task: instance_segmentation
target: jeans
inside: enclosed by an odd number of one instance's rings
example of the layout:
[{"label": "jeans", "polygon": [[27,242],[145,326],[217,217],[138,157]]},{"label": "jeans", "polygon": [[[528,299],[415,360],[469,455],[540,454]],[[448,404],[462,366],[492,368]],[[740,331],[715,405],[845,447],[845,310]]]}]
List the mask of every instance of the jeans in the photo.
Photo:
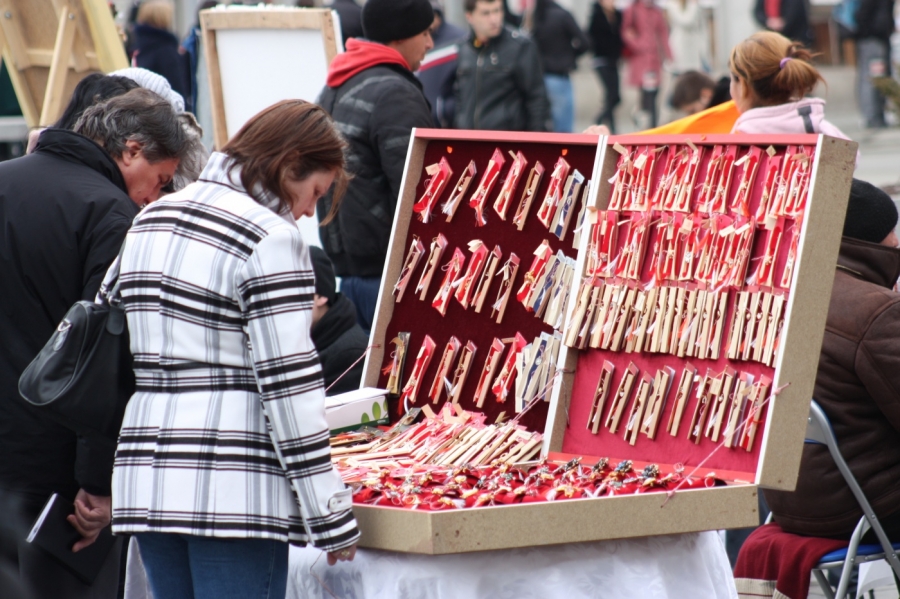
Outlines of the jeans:
[{"label": "jeans", "polygon": [[866,127],[877,128],[886,127],[884,112],[885,98],[875,88],[872,83],[872,78],[882,76],[890,76],[889,44],[877,38],[865,38],[857,41],[857,95],[860,108]]},{"label": "jeans", "polygon": [[550,102],[554,131],[560,133],[571,133],[574,126],[574,96],[572,84],[568,75],[545,74],[544,79]]},{"label": "jeans", "polygon": [[381,281],[381,277],[363,277],[347,276],[342,277],[340,291],[355,305],[357,313],[357,322],[367,335],[370,333],[374,317]]},{"label": "jeans", "polygon": [[267,539],[232,539],[163,533],[141,533],[136,535],[141,556],[154,597],[162,599],[284,599],[286,594],[289,544]]},{"label": "jeans", "polygon": [[602,84],[604,89],[604,101],[602,109],[595,122],[599,125],[607,125],[612,133],[616,133],[614,114],[614,110],[621,100],[620,95],[619,71],[616,63],[608,64],[598,64],[595,60],[595,69]]}]

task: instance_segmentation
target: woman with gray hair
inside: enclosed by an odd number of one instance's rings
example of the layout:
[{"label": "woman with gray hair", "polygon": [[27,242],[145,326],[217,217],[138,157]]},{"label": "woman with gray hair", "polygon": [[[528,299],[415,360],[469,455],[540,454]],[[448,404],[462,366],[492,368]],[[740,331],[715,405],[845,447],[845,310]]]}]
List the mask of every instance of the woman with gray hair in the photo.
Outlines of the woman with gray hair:
[{"label": "woman with gray hair", "polygon": [[[51,128],[42,133],[34,153],[0,164],[0,339],[0,478],[0,491],[20,499],[21,511],[8,517],[9,529],[27,531],[53,492],[75,503],[71,523],[83,537],[73,548],[77,551],[92,543],[110,520],[110,488],[115,439],[83,438],[48,419],[45,413],[18,398],[17,378],[46,342],[70,306],[80,299],[93,300],[106,270],[113,261],[140,206],[156,200],[175,173],[186,148],[185,133],[169,103],[150,91],[137,88],[87,109],[72,131]],[[116,596],[120,550],[112,550],[94,585],[86,585],[41,550],[32,548],[22,538],[4,558],[12,561],[9,571],[15,572],[33,597]]]}]

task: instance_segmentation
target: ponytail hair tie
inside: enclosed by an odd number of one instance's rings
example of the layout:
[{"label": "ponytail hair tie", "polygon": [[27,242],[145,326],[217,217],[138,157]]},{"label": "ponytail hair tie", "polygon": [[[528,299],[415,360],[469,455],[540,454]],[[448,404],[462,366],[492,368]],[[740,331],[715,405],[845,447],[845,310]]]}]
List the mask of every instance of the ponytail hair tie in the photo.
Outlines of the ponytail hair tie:
[{"label": "ponytail hair tie", "polygon": [[792,57],[786,57],[781,59],[779,65],[781,70],[782,69],[783,69],[787,63],[789,61],[793,59]]}]

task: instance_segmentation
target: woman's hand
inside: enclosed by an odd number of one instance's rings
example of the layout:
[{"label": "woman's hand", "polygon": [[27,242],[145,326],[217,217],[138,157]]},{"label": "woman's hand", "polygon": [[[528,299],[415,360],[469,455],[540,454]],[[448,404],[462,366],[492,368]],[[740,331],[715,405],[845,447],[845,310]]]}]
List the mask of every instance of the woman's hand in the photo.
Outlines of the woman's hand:
[{"label": "woman's hand", "polygon": [[329,566],[333,566],[339,561],[353,561],[357,548],[356,544],[343,549],[330,552],[327,553],[327,561]]}]

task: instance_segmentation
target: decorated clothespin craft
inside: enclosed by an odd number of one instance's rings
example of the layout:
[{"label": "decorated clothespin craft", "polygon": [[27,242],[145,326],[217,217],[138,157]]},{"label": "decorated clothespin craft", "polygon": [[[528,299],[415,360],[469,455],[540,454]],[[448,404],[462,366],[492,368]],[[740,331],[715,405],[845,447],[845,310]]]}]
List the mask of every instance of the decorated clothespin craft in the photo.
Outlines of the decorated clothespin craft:
[{"label": "decorated clothespin craft", "polygon": [[784,211],[785,216],[801,220],[805,205],[810,183],[812,167],[812,161],[811,150],[801,145],[788,159],[795,163],[793,169]]},{"label": "decorated clothespin craft", "polygon": [[477,346],[470,340],[462,349],[458,363],[455,370],[449,393],[450,399],[453,403],[459,403],[462,395],[462,390],[468,377],[475,354],[477,350]]},{"label": "decorated clothespin craft", "polygon": [[666,366],[657,371],[653,384],[653,387],[640,429],[640,433],[645,435],[651,440],[655,439],[658,428],[661,415],[665,408],[666,402],[671,388],[675,372],[670,366]]},{"label": "decorated clothespin craft", "polygon": [[430,177],[425,183],[425,190],[422,196],[419,200],[413,207],[413,211],[418,214],[419,218],[424,224],[430,221],[433,208],[446,187],[453,172],[449,165],[448,161],[442,157],[439,163],[433,164],[426,167],[425,171]]},{"label": "decorated clothespin craft", "polygon": [[755,214],[755,220],[758,222],[763,222],[768,214],[772,213],[772,205],[774,197],[776,196],[779,188],[779,175],[781,168],[782,157],[777,155],[774,148],[771,145],[766,151],[768,158],[765,170],[766,174],[764,179],[761,198]]},{"label": "decorated clothespin craft", "polygon": [[533,253],[534,257],[530,269],[526,272],[523,283],[517,292],[516,296],[517,300],[527,306],[527,300],[534,292],[535,287],[538,281],[544,273],[546,267],[553,253],[548,241],[544,240],[536,249]]},{"label": "decorated clothespin craft", "polygon": [[731,448],[736,445],[736,435],[745,416],[747,402],[753,388],[753,383],[754,377],[748,373],[742,372],[739,374],[735,392],[729,397],[729,409],[724,434],[724,447]]},{"label": "decorated clothespin craft", "polygon": [[545,168],[539,160],[530,171],[527,179],[515,213],[513,217],[512,221],[519,231],[523,230],[530,209],[545,171]]},{"label": "decorated clothespin craft", "polygon": [[624,438],[629,444],[633,446],[637,440],[638,435],[643,416],[650,398],[650,394],[652,390],[654,378],[652,374],[645,372],[642,376],[637,388],[631,409],[626,420]]},{"label": "decorated clothespin craft", "polygon": [[731,204],[731,210],[740,216],[747,217],[751,217],[750,204],[751,194],[761,160],[762,152],[761,148],[754,146],[749,149],[746,154],[735,162],[735,167],[741,168],[740,181]]},{"label": "decorated clothespin craft", "polygon": [[557,161],[551,174],[549,184],[543,200],[537,214],[538,219],[549,231],[552,220],[555,215],[563,194],[565,182],[571,167],[567,161],[561,156]]},{"label": "decorated clothespin craft", "polygon": [[583,175],[576,169],[572,175],[567,180],[563,195],[563,199],[557,211],[550,228],[553,234],[561,240],[564,239],[574,212],[576,201],[581,195],[581,190],[585,181]]},{"label": "decorated clothespin craft", "polygon": [[463,171],[449,198],[442,206],[442,214],[446,215],[446,222],[451,222],[455,214],[457,209],[477,172],[477,168],[473,159]]},{"label": "decorated clothespin craft", "polygon": [[501,279],[500,285],[495,302],[492,306],[492,318],[496,317],[497,325],[502,322],[512,290],[515,278],[519,267],[520,259],[515,253],[511,253],[509,258],[497,274]]},{"label": "decorated clothespin craft", "polygon": [[398,304],[402,299],[408,286],[413,273],[425,250],[424,246],[417,235],[413,235],[413,239],[396,284],[393,289],[393,293],[396,298]]},{"label": "decorated clothespin craft", "polygon": [[609,396],[615,367],[612,362],[605,360],[603,364],[594,394],[590,412],[588,418],[587,427],[594,435],[598,434],[601,419],[601,415],[607,398]]},{"label": "decorated clothespin craft", "polygon": [[466,261],[465,255],[459,248],[455,248],[453,255],[450,260],[443,268],[445,275],[438,292],[433,301],[432,306],[439,311],[442,316],[446,315],[446,312],[453,289],[453,283],[458,279]]},{"label": "decorated clothespin craft", "polygon": [[632,361],[625,371],[613,397],[609,412],[604,424],[614,435],[618,429],[618,427],[633,386],[639,374],[639,369]]},{"label": "decorated clothespin craft", "polygon": [[498,147],[494,152],[482,176],[481,181],[469,200],[469,206],[475,210],[476,226],[480,227],[486,225],[485,208],[487,198],[499,178],[501,170],[506,160],[503,154]]},{"label": "decorated clothespin craft", "polygon": [[608,181],[612,186],[610,198],[607,209],[613,211],[621,210],[626,201],[626,196],[630,187],[633,176],[633,163],[630,150],[618,143],[613,144],[613,150],[620,154],[614,175]]},{"label": "decorated clothespin craft", "polygon": [[391,362],[383,370],[383,374],[388,375],[386,389],[390,395],[399,395],[401,391],[400,388],[400,383],[407,353],[410,336],[410,332],[400,332],[391,342],[394,346],[394,351],[390,354]]},{"label": "decorated clothespin craft", "polygon": [[420,300],[425,301],[431,281],[440,266],[440,261],[447,244],[447,239],[443,234],[439,233],[431,242],[428,259],[415,290],[416,294],[420,294]]},{"label": "decorated clothespin craft", "polygon": [[492,381],[505,346],[501,339],[495,338],[492,343],[489,349],[480,375],[475,394],[475,399],[476,407],[481,408],[484,402]]},{"label": "decorated clothespin craft", "polygon": [[423,376],[427,370],[434,353],[435,344],[431,337],[426,335],[420,348],[415,361],[411,375],[403,389],[400,396],[401,403],[407,401],[414,403],[416,400]]},{"label": "decorated clothespin craft", "polygon": [[497,402],[503,403],[507,399],[516,375],[516,364],[519,354],[523,351],[527,344],[526,340],[518,331],[512,340],[502,367],[496,378],[494,379],[491,390],[494,395]]},{"label": "decorated clothespin craft", "polygon": [[486,266],[483,270],[473,296],[472,303],[475,307],[475,312],[480,313],[482,309],[491,283],[497,268],[502,257],[502,253],[499,244],[493,248],[493,250],[488,254]]},{"label": "decorated clothespin craft", "polygon": [[667,430],[671,436],[677,436],[686,406],[688,400],[692,393],[693,384],[698,381],[697,370],[690,363],[686,363],[680,377],[672,411],[667,426]]},{"label": "decorated clothespin craft", "polygon": [[501,220],[505,221],[515,191],[528,163],[524,155],[520,151],[515,154],[511,153],[513,160],[497,198],[493,205],[495,211]]},{"label": "decorated clothespin craft", "polygon": [[450,384],[448,377],[457,353],[460,348],[460,341],[452,335],[445,348],[438,365],[438,369],[428,395],[432,403],[437,403],[441,398],[446,387],[449,396]]},{"label": "decorated clothespin craft", "polygon": [[771,288],[773,285],[775,268],[785,224],[785,217],[779,217],[775,219],[769,219],[767,223],[768,234],[764,252],[760,259],[756,270],[749,283],[760,287]]},{"label": "decorated clothespin craft", "polygon": [[772,382],[770,378],[763,375],[753,386],[750,395],[747,412],[742,433],[740,436],[739,446],[748,452],[752,451],[757,430],[762,419],[764,403],[767,399]]},{"label": "decorated clothespin craft", "polygon": [[464,309],[468,309],[471,295],[485,265],[488,253],[488,249],[482,241],[477,239],[469,242],[468,247],[472,255],[465,273],[456,281],[453,284],[456,290],[454,296]]}]

